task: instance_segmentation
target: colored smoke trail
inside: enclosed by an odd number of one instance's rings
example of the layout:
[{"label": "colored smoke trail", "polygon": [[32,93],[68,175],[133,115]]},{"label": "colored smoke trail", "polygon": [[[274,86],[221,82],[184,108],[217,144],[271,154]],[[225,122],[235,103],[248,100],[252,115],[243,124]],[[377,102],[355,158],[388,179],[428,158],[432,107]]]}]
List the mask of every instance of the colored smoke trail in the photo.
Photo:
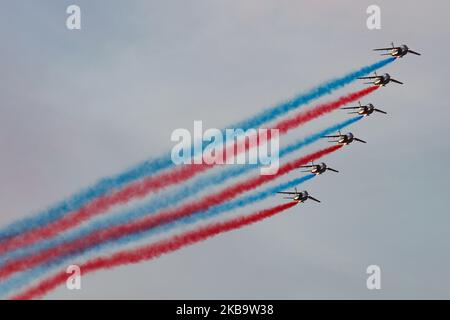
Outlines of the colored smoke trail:
[{"label": "colored smoke trail", "polygon": [[[109,256],[96,258],[88,261],[80,265],[83,275],[93,272],[100,269],[108,269],[125,264],[133,264],[153,259],[166,254],[207,239],[222,233],[240,228],[260,221],[282,212],[296,205],[295,201],[279,205],[248,215],[228,220],[229,221],[215,223],[160,241],[150,245],[140,247],[136,249],[121,251]],[[67,278],[67,274],[64,270],[42,281],[37,285],[27,290],[22,293],[12,297],[12,299],[18,299],[22,300],[38,298],[65,282]]]},{"label": "colored smoke trail", "polygon": [[[117,175],[101,179],[93,185],[83,190],[55,205],[43,211],[37,213],[29,217],[21,219],[0,230],[0,239],[6,239],[52,222],[59,219],[69,212],[78,210],[93,200],[134,181],[169,168],[173,166],[170,152],[165,155],[155,159],[146,161]],[[371,65],[363,67],[344,76],[327,82],[316,87],[298,96],[291,100],[266,110],[255,116],[245,121],[229,126],[229,128],[240,128],[244,130],[252,128],[257,128],[266,122],[271,121],[296,108],[332,92],[350,83],[359,77],[364,76],[394,61],[396,59],[391,57],[377,62]]]},{"label": "colored smoke trail", "polygon": [[263,111],[258,115],[250,119],[234,125],[233,128],[256,128],[267,122],[271,121],[298,107],[298,106],[307,104],[312,101],[332,92],[349,84],[359,77],[369,74],[386,65],[396,60],[392,57],[391,57],[368,66],[363,67],[340,78],[337,78],[320,85],[305,93],[300,95],[293,99],[271,109],[267,109]]},{"label": "colored smoke trail", "polygon": [[[25,272],[25,273],[16,275],[5,281],[0,282],[0,297],[8,295],[13,290],[15,290],[29,283],[47,272],[49,267],[44,265]],[[324,135],[331,134],[346,127],[363,118],[362,116],[356,116],[358,117],[351,118],[327,128],[302,140],[292,144],[280,151],[280,157],[288,154],[291,152],[296,150],[300,147],[308,144],[315,141]]]},{"label": "colored smoke trail", "polygon": [[155,191],[166,186],[184,181],[192,177],[198,173],[202,172],[212,167],[212,165],[204,164],[199,165],[191,165],[183,166],[171,171],[136,182],[116,192],[97,198],[86,206],[74,212],[69,213],[60,219],[8,239],[1,241],[0,254],[10,250],[13,250],[40,240],[54,236],[78,225],[92,217],[106,211],[115,205],[125,203],[131,199],[145,196],[151,191]]},{"label": "colored smoke trail", "polygon": [[308,174],[308,175],[285,182],[256,193],[244,196],[232,201],[213,207],[206,211],[199,212],[175,221],[144,232],[130,235],[113,242],[105,242],[90,248],[88,251],[69,254],[35,268],[25,274],[20,274],[7,280],[0,284],[0,295],[4,296],[8,295],[10,291],[20,288],[47,273],[53,268],[61,267],[67,265],[68,261],[73,259],[81,255],[88,253],[98,252],[103,249],[127,244],[131,242],[138,241],[150,236],[170,231],[175,228],[181,225],[186,225],[193,224],[201,220],[213,217],[225,212],[246,206],[265,199],[276,194],[276,193],[299,185],[313,178],[316,175]]},{"label": "colored smoke trail", "polygon": [[[150,191],[154,191],[172,184],[179,183],[193,177],[197,174],[205,171],[213,167],[213,165],[198,165],[184,166],[176,170],[156,176],[147,178],[143,180],[129,185],[123,189],[109,195],[98,198],[86,206],[77,211],[67,215],[61,219],[50,224],[4,241],[0,249],[1,253],[19,248],[40,240],[51,237],[76,226],[94,216],[106,211],[115,205],[127,202],[134,198],[145,197]],[[336,100],[318,105],[305,112],[300,112],[291,118],[281,121],[272,127],[279,129],[281,134],[285,134],[291,129],[295,128],[304,123],[312,120],[324,114],[332,111],[346,104],[357,100],[365,96],[379,88],[376,86],[372,86],[340,97]],[[248,151],[248,145],[245,145],[243,152]],[[227,148],[234,151],[234,145]],[[263,140],[258,139],[258,145]]]},{"label": "colored smoke trail", "polygon": [[174,221],[156,230],[144,230],[129,234],[116,239],[107,239],[98,237],[97,243],[89,243],[89,239],[84,238],[70,244],[66,244],[58,248],[54,248],[45,252],[29,257],[11,262],[0,268],[0,278],[3,279],[13,273],[28,269],[61,255],[62,257],[57,259],[58,263],[78,255],[85,254],[92,251],[98,251],[107,246],[120,246],[131,242],[140,240],[145,237],[163,231],[169,231],[177,226],[191,224],[204,219],[210,218],[224,212],[229,211],[243,207],[265,199],[270,196],[275,195],[277,192],[297,186],[315,177],[315,174],[308,174],[308,175],[298,178],[292,180],[256,193],[245,196],[213,207],[205,211],[199,212]]},{"label": "colored smoke trail", "polygon": [[342,96],[336,100],[318,105],[304,112],[301,112],[281,122],[274,126],[274,128],[278,128],[280,130],[280,134],[285,133],[290,130],[297,127],[301,124],[305,123],[319,117],[323,115],[339,108],[349,103],[356,101],[369,94],[373,92],[379,88],[378,86],[371,86],[355,92]]},{"label": "colored smoke trail", "polygon": [[[242,183],[218,193],[193,202],[189,204],[148,217],[128,224],[115,227],[95,233],[90,240],[88,237],[81,239],[81,243],[88,243],[97,239],[100,241],[108,238],[112,239],[135,232],[142,232],[148,229],[154,228],[160,225],[169,223],[177,219],[180,219],[198,211],[204,211],[215,205],[217,205],[231,199],[239,194],[253,189],[264,183],[274,179],[278,176],[285,174],[303,165],[337,150],[341,148],[341,145],[334,145],[290,162],[280,168],[277,175],[265,176],[257,176]],[[10,291],[19,288],[33,280],[40,274],[48,272],[48,266],[42,266],[7,280],[0,283],[0,296],[8,295]]]},{"label": "colored smoke trail", "polygon": [[208,195],[202,198],[180,206],[175,208],[160,212],[157,215],[145,217],[125,224],[112,227],[108,229],[104,229],[72,242],[44,251],[32,256],[6,263],[0,270],[0,279],[4,279],[10,276],[12,273],[28,269],[42,262],[53,258],[59,255],[69,253],[72,251],[82,251],[87,248],[102,242],[117,239],[133,233],[143,232],[147,230],[173,221],[184,217],[199,211],[203,211],[232,199],[240,194],[254,189],[264,184],[290,172],[298,167],[336,151],[342,147],[341,145],[334,145],[299,158],[287,163],[280,167],[277,173],[273,175],[259,175],[242,182],[234,184],[215,194]]},{"label": "colored smoke trail", "polygon": [[[27,248],[23,248],[14,252],[4,254],[0,259],[0,265],[6,261],[22,257],[37,251],[47,250],[53,247],[85,237],[94,232],[117,225],[128,223],[133,220],[144,217],[157,211],[166,208],[174,203],[178,203],[185,198],[193,195],[211,186],[222,184],[228,179],[233,178],[248,172],[257,166],[241,166],[239,167],[233,167],[213,175],[212,177],[203,177],[197,181],[191,186],[186,186],[183,191],[174,193],[169,197],[159,197],[150,201],[142,206],[128,210],[120,214],[106,217],[101,220],[92,222],[81,229],[76,230],[70,234],[64,235],[60,235],[59,237],[35,244]],[[331,126],[285,147],[280,150],[280,158],[286,156],[295,151],[316,141],[325,135],[331,134],[346,127],[363,118],[362,116],[357,116]]]}]

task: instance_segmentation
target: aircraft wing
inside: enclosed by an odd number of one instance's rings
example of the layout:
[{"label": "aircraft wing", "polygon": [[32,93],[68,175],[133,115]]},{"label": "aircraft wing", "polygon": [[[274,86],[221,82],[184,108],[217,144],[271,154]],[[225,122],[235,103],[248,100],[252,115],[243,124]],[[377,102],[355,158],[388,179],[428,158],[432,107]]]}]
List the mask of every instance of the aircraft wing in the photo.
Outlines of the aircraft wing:
[{"label": "aircraft wing", "polygon": [[386,114],[388,113],[384,111],[376,108],[374,110],[380,113]]},{"label": "aircraft wing", "polygon": [[396,47],[391,47],[387,48],[381,48],[373,49],[373,51],[377,51],[388,50],[396,49]]},{"label": "aircraft wing", "polygon": [[276,193],[283,194],[288,194],[295,195],[299,193],[294,192],[278,192]]},{"label": "aircraft wing", "polygon": [[367,143],[367,142],[363,140],[358,138],[355,138],[353,139],[362,143]]},{"label": "aircraft wing", "polygon": [[391,78],[390,81],[400,84],[403,84],[403,82],[401,82],[395,79]]},{"label": "aircraft wing", "polygon": [[303,165],[299,167],[303,168],[306,168],[315,167],[315,165]]},{"label": "aircraft wing", "polygon": [[416,55],[419,55],[420,57],[421,54],[417,52],[413,51],[409,49],[408,48],[408,52],[412,53]]},{"label": "aircraft wing", "polygon": [[311,196],[308,196],[308,198],[319,203],[321,203],[321,201]]},{"label": "aircraft wing", "polygon": [[356,107],[343,107],[340,109],[357,109],[361,108],[358,106]]},{"label": "aircraft wing", "polygon": [[326,136],[321,137],[323,138],[337,138],[342,136],[339,135],[330,135]]},{"label": "aircraft wing", "polygon": [[378,76],[368,76],[364,77],[358,77],[358,79],[375,79],[380,77]]}]

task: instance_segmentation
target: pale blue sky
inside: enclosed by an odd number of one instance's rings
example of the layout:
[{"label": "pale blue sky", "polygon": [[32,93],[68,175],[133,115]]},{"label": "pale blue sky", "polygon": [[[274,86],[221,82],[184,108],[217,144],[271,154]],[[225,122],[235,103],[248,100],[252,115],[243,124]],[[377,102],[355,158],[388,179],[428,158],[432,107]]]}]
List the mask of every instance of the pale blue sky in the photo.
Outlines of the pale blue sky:
[{"label": "pale blue sky", "polygon": [[[253,0],[135,1],[31,1],[2,2],[0,13],[1,64],[0,95],[0,226],[54,203],[105,176],[171,149],[170,133],[177,128],[192,128],[194,120],[203,120],[206,126],[221,128],[242,119],[328,79],[380,59],[371,49],[391,42],[404,43],[424,54],[420,57],[409,55],[385,69],[406,85],[382,88],[366,100],[388,112],[388,116],[375,115],[356,124],[351,130],[369,143],[353,145],[325,159],[342,173],[329,173],[303,185],[323,204],[307,203],[272,219],[239,231],[229,233],[153,261],[96,273],[83,278],[83,288],[79,293],[59,288],[48,298],[446,298],[450,298],[449,173],[446,168],[450,160],[448,91],[449,43],[448,1],[376,1],[382,11],[382,30],[371,31],[366,28],[366,8],[373,1],[341,1],[337,2]],[[344,112],[337,112],[293,132],[282,144],[347,117]],[[68,31],[65,27],[65,8],[74,2],[82,8],[82,31]],[[382,291],[367,291],[365,268],[375,263],[382,268]],[[332,97],[362,87],[359,82],[336,93]],[[263,205],[279,204],[280,199],[272,198]],[[302,152],[326,145],[323,141]],[[256,206],[240,212],[250,213]]]}]

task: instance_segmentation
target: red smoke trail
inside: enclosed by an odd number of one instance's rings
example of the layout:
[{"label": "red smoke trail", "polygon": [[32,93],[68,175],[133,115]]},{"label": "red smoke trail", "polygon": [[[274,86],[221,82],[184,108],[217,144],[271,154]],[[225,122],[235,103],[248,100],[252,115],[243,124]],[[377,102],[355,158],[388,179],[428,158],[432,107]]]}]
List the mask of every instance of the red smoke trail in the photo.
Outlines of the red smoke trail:
[{"label": "red smoke trail", "polygon": [[371,93],[379,88],[378,86],[371,86],[344,96],[342,96],[336,100],[331,102],[327,102],[316,106],[307,111],[301,112],[294,116],[281,122],[273,127],[280,129],[280,135],[306,122],[337,109],[351,102],[358,100],[367,95]]},{"label": "red smoke trail", "polygon": [[[228,220],[229,221],[215,223],[162,240],[136,249],[120,251],[108,257],[101,257],[90,260],[79,266],[83,275],[90,273],[103,268],[112,268],[124,264],[132,264],[156,258],[160,256],[207,239],[216,235],[252,224],[275,215],[296,205],[295,201],[279,205],[248,215]],[[14,300],[27,300],[41,297],[67,280],[68,275],[64,270],[42,281],[35,286],[11,298]]]},{"label": "red smoke trail", "polygon": [[167,209],[156,214],[121,225],[115,226],[94,232],[82,238],[69,243],[65,243],[29,256],[10,261],[3,265],[0,269],[0,279],[4,279],[17,272],[31,268],[39,264],[58,256],[81,250],[103,242],[119,238],[130,234],[144,231],[189,215],[195,212],[204,211],[211,207],[227,201],[242,193],[255,189],[263,184],[273,180],[282,175],[286,174],[302,165],[317,159],[337,150],[343,146],[340,145],[334,145],[292,161],[280,167],[277,173],[273,175],[259,175],[242,182],[237,183],[216,194],[208,195],[203,198],[172,209]]},{"label": "red smoke trail", "polygon": [[[62,218],[40,228],[34,229],[20,235],[7,239],[0,243],[0,254],[10,250],[14,250],[40,240],[51,237],[65,231],[78,225],[92,217],[106,211],[115,205],[125,203],[135,198],[140,198],[145,196],[149,193],[189,179],[200,173],[212,168],[215,164],[204,164],[195,165],[185,165],[165,173],[149,177],[137,182],[130,184],[126,187],[113,193],[98,198],[82,208],[69,214]],[[304,123],[334,110],[348,103],[355,101],[376,90],[379,86],[373,86],[342,96],[334,101],[321,104],[305,112],[300,112],[291,118],[281,121],[272,127],[279,129],[281,134],[284,134],[290,130]],[[245,152],[250,148],[246,142],[243,149],[236,148],[236,144],[225,147],[224,154],[233,153]],[[263,143],[266,139],[260,137],[257,140],[257,145]]]},{"label": "red smoke trail", "polygon": [[126,202],[134,198],[139,198],[144,196],[151,191],[155,191],[169,185],[178,183],[186,180],[205,170],[209,169],[213,165],[201,164],[199,165],[193,165],[183,166],[174,170],[152,177],[146,178],[140,181],[133,183],[122,189],[111,194],[100,197],[80,209],[69,214],[62,218],[40,228],[35,229],[0,242],[0,254],[10,250],[16,249],[55,235],[74,227],[92,217],[111,208],[112,206]]}]

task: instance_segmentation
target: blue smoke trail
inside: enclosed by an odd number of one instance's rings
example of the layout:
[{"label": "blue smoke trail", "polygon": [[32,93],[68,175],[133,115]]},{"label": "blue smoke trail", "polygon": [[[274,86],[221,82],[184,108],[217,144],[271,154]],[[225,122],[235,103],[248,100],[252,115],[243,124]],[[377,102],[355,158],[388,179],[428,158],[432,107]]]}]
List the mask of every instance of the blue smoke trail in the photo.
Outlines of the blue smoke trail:
[{"label": "blue smoke trail", "polygon": [[[63,201],[49,208],[30,217],[24,218],[11,224],[0,230],[0,240],[12,237],[19,234],[44,225],[59,219],[69,212],[77,210],[96,198],[133,181],[171,167],[174,165],[170,153],[155,159],[146,161],[118,175],[101,179],[95,184],[85,189]],[[391,57],[367,66],[363,67],[342,77],[331,80],[320,85],[304,93],[299,95],[293,99],[276,106],[263,111],[250,119],[227,127],[229,128],[240,128],[246,130],[259,127],[266,122],[273,120],[290,111],[302,105],[306,104],[346,85],[358,78],[373,72],[395,60],[395,58]]]},{"label": "blue smoke trail", "polygon": [[[96,220],[83,227],[47,240],[3,254],[0,258],[0,265],[4,264],[7,260],[16,259],[40,251],[49,249],[67,242],[71,242],[84,237],[93,232],[129,222],[143,217],[159,211],[192,196],[209,187],[222,184],[227,180],[238,176],[248,172],[257,167],[257,165],[247,165],[245,166],[231,167],[213,175],[200,178],[191,185],[186,186],[182,192],[175,192],[169,196],[153,198],[145,204],[113,216],[107,216],[102,219]],[[331,126],[287,146],[281,149],[279,153],[280,158],[288,155],[316,141],[322,137],[333,133],[346,127],[363,118],[363,116],[357,116]]]},{"label": "blue smoke trail", "polygon": [[342,77],[331,80],[316,87],[309,91],[271,109],[267,109],[250,119],[234,125],[233,128],[257,128],[264,123],[271,121],[293,110],[299,106],[304,105],[327,94],[331,93],[337,89],[349,84],[356,79],[373,72],[395,60],[395,58],[390,57],[369,66],[363,67]]},{"label": "blue smoke trail", "polygon": [[[57,267],[63,265],[65,261],[78,255],[86,253],[86,251],[78,253],[73,253],[36,267],[28,271],[14,275],[12,277],[0,284],[0,297],[9,295],[10,291],[20,288],[43,275],[51,269],[49,268]],[[219,213],[226,208],[229,210],[239,203],[251,203],[251,202],[261,198],[262,194],[268,194],[269,192],[262,191],[260,196],[256,195],[252,195],[241,198],[213,207],[202,213],[182,218],[184,222],[192,219],[203,219],[200,217],[208,216],[208,214],[213,215],[212,211]],[[303,140],[306,143],[310,143],[314,141],[311,137],[318,139],[324,135],[328,135],[342,129],[363,118],[362,116],[357,116],[327,128],[316,134],[310,136]],[[144,232],[163,232],[181,223],[181,219],[168,224]],[[300,180],[294,179],[291,184],[282,184],[278,190],[287,189],[309,179],[307,175]],[[298,142],[293,144],[292,144],[280,151],[280,155],[286,155],[295,150],[295,146],[299,147],[302,144]],[[128,241],[134,241],[129,239],[135,239],[136,234],[131,234],[114,241],[123,241],[124,244]],[[106,242],[98,245],[95,250],[99,250],[107,245],[113,245]],[[277,192],[274,188],[271,192]]]},{"label": "blue smoke trail", "polygon": [[160,233],[167,232],[177,227],[192,224],[205,219],[214,217],[222,213],[246,206],[265,199],[276,194],[277,192],[292,188],[315,177],[315,174],[309,174],[272,187],[259,192],[241,197],[237,199],[215,206],[205,211],[199,212],[164,225],[141,232],[128,235],[119,239],[111,240],[93,246],[86,249],[71,253],[32,269],[21,274],[17,274],[0,284],[0,298],[9,295],[12,290],[18,289],[30,282],[38,278],[47,272],[52,268],[56,268],[64,265],[67,261],[77,256],[100,251],[100,250],[111,247],[123,245],[143,239]]}]

